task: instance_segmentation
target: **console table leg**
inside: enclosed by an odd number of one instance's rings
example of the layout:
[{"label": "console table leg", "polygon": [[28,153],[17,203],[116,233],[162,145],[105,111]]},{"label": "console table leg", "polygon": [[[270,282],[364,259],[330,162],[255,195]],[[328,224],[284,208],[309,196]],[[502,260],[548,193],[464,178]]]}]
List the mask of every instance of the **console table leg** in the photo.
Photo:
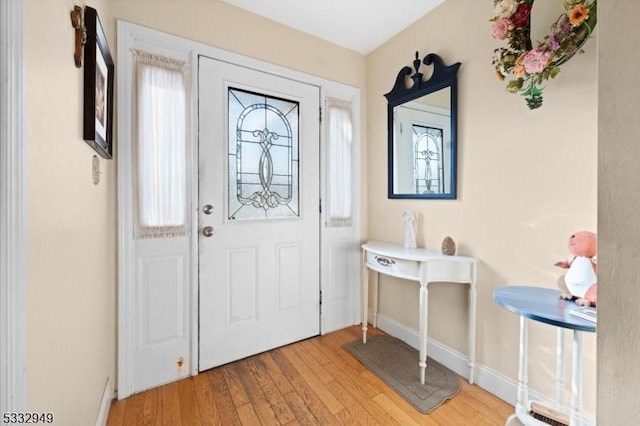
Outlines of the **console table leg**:
[{"label": "console table leg", "polygon": [[368,308],[368,270],[365,264],[363,262],[361,281],[362,279],[361,290],[362,322],[362,337],[363,343],[366,343],[367,337]]},{"label": "console table leg", "polygon": [[372,322],[373,328],[377,328],[378,305],[379,301],[379,273],[375,271],[374,275],[373,290],[373,317]]},{"label": "console table leg", "polygon": [[474,269],[472,277],[472,283],[470,283],[469,292],[469,365],[469,383],[474,384],[476,363],[475,364],[476,340],[476,306],[477,302],[476,280],[476,266],[474,263],[473,267]]},{"label": "console table leg", "polygon": [[574,329],[573,334],[572,363],[572,395],[570,419],[571,426],[579,426],[581,423],[582,387],[582,362],[581,358],[582,346],[582,333]]},{"label": "console table leg", "polygon": [[420,345],[419,356],[420,378],[420,383],[425,384],[426,369],[427,363],[426,364],[427,354],[427,336],[428,314],[428,282],[421,283],[419,300],[420,318]]},{"label": "console table leg", "polygon": [[564,402],[564,387],[565,389],[564,377],[564,329],[558,326],[557,333],[556,363],[556,402],[561,406]]},{"label": "console table leg", "polygon": [[522,315],[520,318],[520,331],[519,354],[519,363],[518,386],[518,405],[528,411],[527,403],[528,405],[528,363],[527,359],[528,355],[528,334],[526,318]]}]

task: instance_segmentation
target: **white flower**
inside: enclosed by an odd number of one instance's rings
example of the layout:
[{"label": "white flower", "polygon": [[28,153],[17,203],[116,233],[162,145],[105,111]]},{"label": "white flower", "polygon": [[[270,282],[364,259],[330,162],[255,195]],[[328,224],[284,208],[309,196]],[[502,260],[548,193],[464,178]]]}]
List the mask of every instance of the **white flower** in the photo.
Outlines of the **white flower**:
[{"label": "white flower", "polygon": [[518,4],[515,0],[499,0],[495,5],[494,11],[497,18],[508,18],[512,16],[515,12],[517,8]]}]

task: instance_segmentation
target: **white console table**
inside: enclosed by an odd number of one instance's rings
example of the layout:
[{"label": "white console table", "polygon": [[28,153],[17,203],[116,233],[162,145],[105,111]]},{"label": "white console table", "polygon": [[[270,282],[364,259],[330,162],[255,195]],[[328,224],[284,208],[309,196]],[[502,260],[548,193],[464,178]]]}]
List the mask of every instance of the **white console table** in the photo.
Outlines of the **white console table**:
[{"label": "white console table", "polygon": [[449,256],[433,250],[419,248],[411,249],[398,244],[371,241],[362,245],[363,254],[362,305],[362,320],[363,342],[366,344],[368,315],[368,269],[375,271],[373,306],[373,327],[377,328],[379,273],[420,283],[419,300],[419,310],[420,344],[419,353],[420,383],[425,384],[425,376],[427,353],[428,291],[428,283],[433,282],[440,282],[463,283],[469,284],[469,382],[473,385],[475,370],[476,306],[477,263],[479,259],[463,256]]}]

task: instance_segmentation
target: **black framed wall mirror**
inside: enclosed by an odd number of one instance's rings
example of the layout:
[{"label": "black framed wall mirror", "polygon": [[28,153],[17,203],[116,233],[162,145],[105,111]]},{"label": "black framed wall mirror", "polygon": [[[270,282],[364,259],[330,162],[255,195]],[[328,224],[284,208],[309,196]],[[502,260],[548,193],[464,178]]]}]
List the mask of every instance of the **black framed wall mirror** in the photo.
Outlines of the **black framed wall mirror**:
[{"label": "black framed wall mirror", "polygon": [[[457,145],[457,74],[461,62],[446,67],[441,58],[435,53],[427,54],[421,62],[417,51],[412,68],[408,66],[403,67],[398,74],[393,89],[385,95],[388,102],[388,198],[397,199],[456,199]],[[434,66],[430,77],[426,79],[420,70],[421,64]]]}]

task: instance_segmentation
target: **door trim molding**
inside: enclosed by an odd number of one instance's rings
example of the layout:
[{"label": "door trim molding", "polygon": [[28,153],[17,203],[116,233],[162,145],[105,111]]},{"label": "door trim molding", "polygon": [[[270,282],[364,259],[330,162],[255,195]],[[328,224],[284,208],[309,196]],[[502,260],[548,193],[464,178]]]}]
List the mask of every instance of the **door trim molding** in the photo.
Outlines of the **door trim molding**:
[{"label": "door trim molding", "polygon": [[[135,347],[133,342],[134,330],[133,309],[132,305],[134,292],[130,284],[135,282],[134,269],[133,247],[129,237],[133,224],[129,199],[131,199],[129,186],[122,183],[132,181],[129,171],[131,166],[131,159],[122,149],[118,149],[116,158],[118,178],[117,192],[118,204],[118,291],[117,372],[117,398],[122,400],[133,393],[133,367]],[[122,146],[123,142],[131,140],[128,136],[131,132],[131,119],[130,109],[125,101],[124,93],[131,90],[131,72],[123,72],[132,66],[132,62],[124,52],[128,52],[134,41],[134,37],[123,29],[119,21],[117,27],[117,62],[120,71],[116,74],[117,80],[117,112],[118,120],[117,135],[118,145]]]},{"label": "door trim molding", "polygon": [[[117,157],[118,181],[117,195],[118,199],[118,361],[117,398],[121,400],[134,393],[135,357],[139,342],[135,341],[135,322],[136,264],[137,260],[133,234],[134,221],[132,203],[133,186],[129,184],[132,180],[132,154],[130,141],[132,136],[132,112],[133,62],[130,49],[141,49],[190,62],[190,81],[193,82],[197,65],[192,61],[194,48],[193,42],[123,21],[117,21],[117,52],[120,72],[117,73],[117,109],[119,118],[118,133],[119,148]],[[193,251],[188,258],[187,263],[190,273],[189,290],[189,315],[186,333],[190,335],[191,348],[197,344],[197,327],[193,326],[194,310],[197,314],[197,292],[196,283],[197,263],[193,263]],[[188,246],[193,250],[193,240],[197,235],[197,230],[193,228]],[[194,375],[193,353],[186,356],[191,362],[189,374]],[[194,130],[194,119],[191,113],[190,130]],[[190,133],[190,143],[198,135]],[[192,162],[191,169],[196,164]]]},{"label": "door trim molding", "polygon": [[[200,55],[269,73],[305,83],[320,86],[321,105],[327,93],[345,92],[350,93],[357,93],[358,111],[360,97],[358,88],[329,80],[262,61],[124,21],[117,20],[118,62],[120,69],[118,76],[118,141],[122,144],[130,139],[131,119],[127,116],[126,91],[130,85],[131,75],[126,54],[131,47],[148,45],[156,48],[160,47],[168,54],[189,55],[191,64],[191,86],[193,93],[197,93],[197,59]],[[134,341],[133,307],[131,303],[132,284],[135,280],[131,242],[126,238],[133,220],[130,214],[129,195],[130,188],[124,188],[131,179],[127,172],[130,168],[130,158],[126,158],[124,150],[120,150],[117,157],[118,169],[118,303],[118,399],[124,398],[132,394]],[[191,246],[190,318],[191,352],[190,356],[191,374],[198,375],[198,260],[196,255],[198,246],[198,190],[191,190],[192,219]],[[192,147],[191,152],[192,188],[197,188],[198,170],[197,118],[194,113],[197,109],[197,96],[191,96],[191,139]],[[354,291],[359,292],[360,284],[354,281]],[[359,243],[360,233],[358,225],[357,238]],[[360,177],[359,169],[356,176]],[[356,306],[354,312],[359,312]]]},{"label": "door trim molding", "polygon": [[24,172],[25,168],[24,101],[24,6],[22,0],[1,0],[0,5],[0,76],[0,124],[0,205],[10,207],[0,210],[0,412],[24,412],[26,407],[26,311],[25,248],[25,183]]}]

